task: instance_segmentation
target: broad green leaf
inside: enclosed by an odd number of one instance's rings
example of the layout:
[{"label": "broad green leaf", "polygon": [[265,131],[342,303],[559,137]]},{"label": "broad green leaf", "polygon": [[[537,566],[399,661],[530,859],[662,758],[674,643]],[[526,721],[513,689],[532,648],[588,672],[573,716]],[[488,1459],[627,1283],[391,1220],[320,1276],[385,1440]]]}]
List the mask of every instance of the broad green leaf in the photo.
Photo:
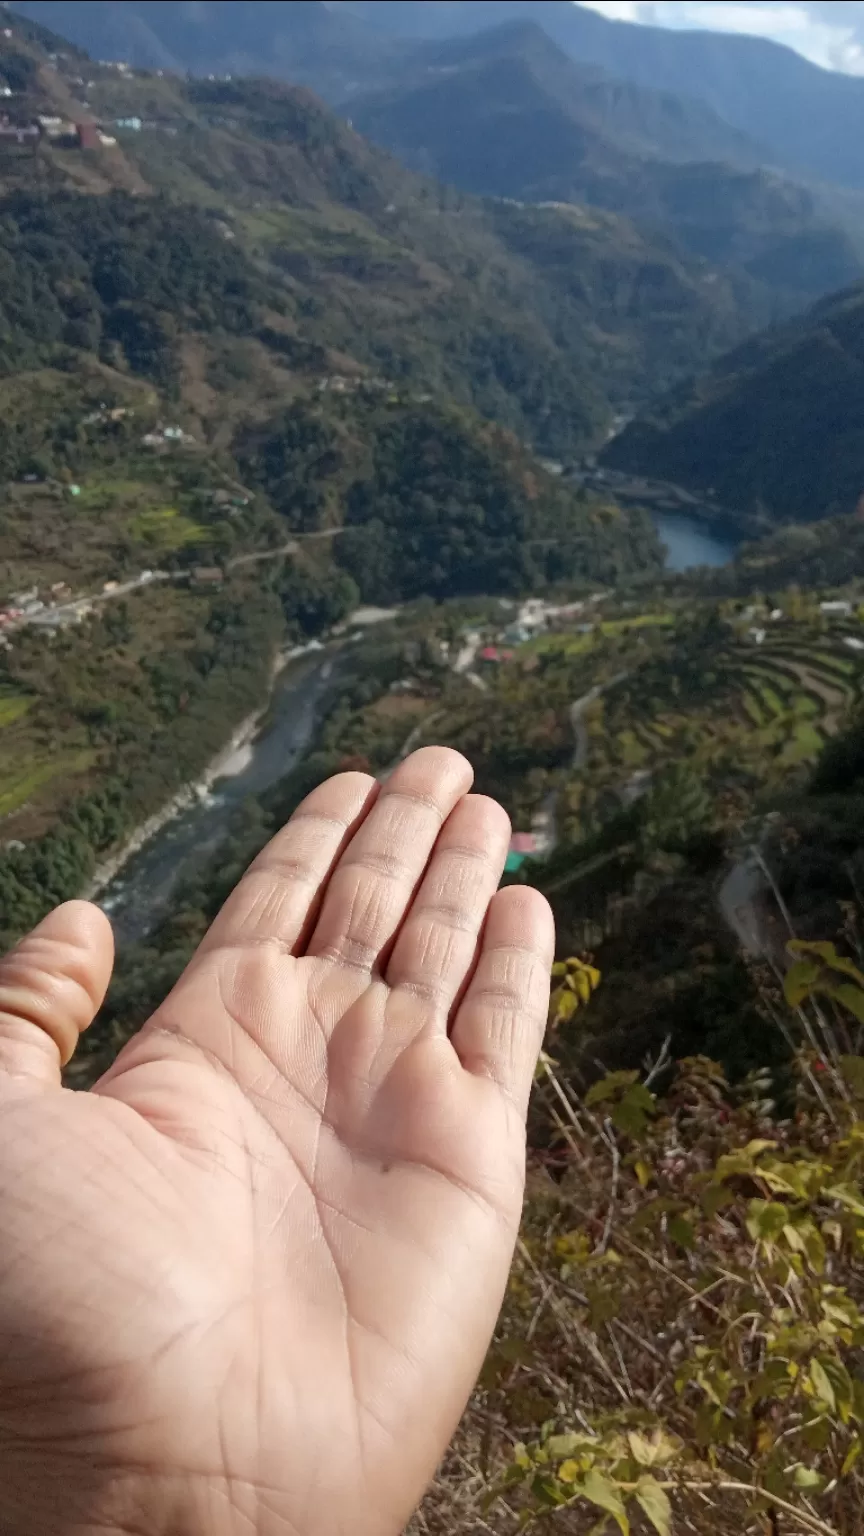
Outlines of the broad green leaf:
[{"label": "broad green leaf", "polygon": [[844,1422],[848,1421],[853,1404],[853,1384],[848,1372],[840,1360],[832,1356],[825,1356],[819,1363],[826,1378],[830,1382],[834,1397],[834,1403]]},{"label": "broad green leaf", "polygon": [[814,1224],[808,1222],[804,1232],[804,1250],[811,1268],[815,1273],[820,1275],[824,1272],[826,1260],[826,1250],[823,1237]]},{"label": "broad green leaf", "polygon": [[557,1508],[567,1502],[567,1496],[558,1486],[552,1477],[537,1475],[531,1483],[531,1492],[537,1500],[548,1508]]},{"label": "broad green leaf", "polygon": [[791,966],[784,978],[784,992],[785,998],[790,1007],[796,1008],[809,996],[823,972],[823,967],[819,963],[809,960],[800,960]]},{"label": "broad green leaf", "polygon": [[803,958],[810,957],[821,960],[823,964],[832,970],[851,977],[859,987],[864,988],[864,975],[853,962],[838,954],[833,943],[827,942],[812,942],[793,940],[786,945],[790,954]]},{"label": "broad green leaf", "polygon": [[630,1526],[625,1506],[616,1485],[602,1473],[592,1469],[587,1475],[579,1490],[589,1501],[613,1517],[616,1521],[623,1536],[630,1536]]},{"label": "broad green leaf", "polygon": [[552,1436],[547,1440],[545,1448],[554,1460],[563,1460],[573,1457],[577,1451],[582,1450],[593,1443],[589,1436],[570,1432],[564,1434]]},{"label": "broad green leaf", "polygon": [[647,1122],[646,1112],[635,1097],[629,1092],[624,1095],[620,1101],[611,1108],[609,1116],[613,1124],[620,1132],[633,1138],[638,1138],[646,1128]]},{"label": "broad green leaf", "polygon": [[757,1139],[750,1142],[746,1147],[720,1157],[716,1165],[714,1177],[720,1181],[729,1177],[753,1172],[757,1165],[757,1161],[763,1152],[774,1149],[778,1143],[774,1141]]},{"label": "broad green leaf", "polygon": [[864,991],[860,986],[844,983],[827,989],[831,997],[838,1002],[860,1022],[864,1024]]},{"label": "broad green leaf", "polygon": [[701,1202],[706,1215],[710,1220],[722,1210],[734,1203],[734,1196],[724,1184],[712,1183],[703,1190],[701,1197]]},{"label": "broad green leaf", "polygon": [[589,1107],[605,1102],[612,1098],[638,1080],[638,1071],[618,1071],[608,1075],[593,1085],[585,1095],[585,1104]]},{"label": "broad green leaf", "polygon": [[857,1216],[864,1217],[864,1201],[860,1189],[853,1185],[841,1184],[831,1186],[825,1190],[825,1195],[845,1207]]},{"label": "broad green leaf", "polygon": [[834,1389],[831,1380],[826,1372],[824,1365],[817,1359],[813,1359],[810,1363],[808,1374],[811,1384],[818,1399],[828,1405],[831,1409],[836,1411],[837,1406]]},{"label": "broad green leaf", "polygon": [[840,1069],[845,1082],[855,1096],[864,1099],[864,1058],[856,1055],[845,1055],[840,1057]]},{"label": "broad green leaf", "polygon": [[660,1536],[671,1536],[671,1528],[672,1512],[670,1502],[664,1488],[653,1477],[647,1476],[640,1479],[635,1492],[635,1498],[641,1509]]},{"label": "broad green leaf", "polygon": [[553,1001],[553,1017],[557,1024],[567,1023],[571,1021],[579,1007],[579,999],[573,991],[567,990],[561,990]]},{"label": "broad green leaf", "polygon": [[748,1208],[747,1229],[754,1242],[762,1241],[768,1243],[776,1241],[787,1224],[789,1216],[789,1208],[785,1204],[758,1199],[750,1200]]},{"label": "broad green leaf", "polygon": [[691,1222],[680,1216],[674,1216],[669,1219],[667,1226],[668,1235],[675,1244],[686,1251],[691,1251],[695,1248],[696,1242],[695,1229]]},{"label": "broad green leaf", "polygon": [[648,1438],[637,1432],[628,1432],[627,1438],[631,1454],[639,1466],[648,1467],[654,1465],[655,1453],[655,1447]]},{"label": "broad green leaf", "polygon": [[818,1472],[813,1469],[802,1466],[797,1466],[794,1472],[793,1481],[796,1488],[803,1490],[819,1490],[825,1485],[825,1478]]}]

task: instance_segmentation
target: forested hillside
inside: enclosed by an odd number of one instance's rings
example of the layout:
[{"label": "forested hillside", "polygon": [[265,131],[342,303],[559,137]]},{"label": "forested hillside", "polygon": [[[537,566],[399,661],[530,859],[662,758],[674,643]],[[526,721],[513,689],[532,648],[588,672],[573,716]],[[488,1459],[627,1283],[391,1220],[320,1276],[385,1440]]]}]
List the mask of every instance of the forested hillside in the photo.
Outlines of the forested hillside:
[{"label": "forested hillside", "polygon": [[[180,308],[196,262],[208,260],[282,319],[275,327],[250,326],[239,348],[219,349],[233,391],[255,395],[255,377],[275,365],[308,374],[344,371],[346,360],[422,390],[447,393],[517,431],[547,453],[570,452],[600,439],[615,404],[641,398],[747,334],[770,310],[764,291],[744,278],[724,278],[703,261],[677,255],[662,236],[647,235],[612,215],[576,210],[524,210],[476,201],[412,176],[302,91],[266,82],[191,82],[89,65],[85,113],[79,63],[51,63],[38,41],[0,38],[0,70],[13,52],[36,68],[27,110],[99,117],[114,143],[87,150],[58,139],[28,145],[0,143],[0,189],[17,198],[5,214],[26,266],[28,241],[41,222],[49,242],[58,228],[38,198],[123,192],[143,203],[163,193],[173,202],[160,268],[172,260],[191,271],[177,280]],[[101,214],[98,206],[81,212],[96,248],[122,236],[117,221],[127,220],[129,242],[146,241],[147,216],[115,198]],[[193,321],[204,342],[205,383],[214,344],[207,331],[233,333],[220,298],[209,324]],[[175,333],[192,326],[192,310],[172,316]],[[37,198],[34,213],[26,215],[27,198]],[[241,273],[244,256],[258,271]]]},{"label": "forested hillside", "polygon": [[439,407],[384,392],[383,402],[374,395],[297,402],[290,410],[243,434],[236,446],[238,462],[251,483],[259,485],[291,530],[342,529],[333,542],[335,560],[353,576],[364,599],[381,604],[426,594],[438,598],[468,593],[520,593],[566,579],[612,582],[636,572],[660,568],[660,544],[648,518],[579,495],[541,468],[513,435],[452,407]]},{"label": "forested hillside", "polygon": [[402,69],[399,82],[380,92],[352,97],[345,107],[356,127],[413,167],[475,193],[533,202],[552,201],[584,203],[629,217],[645,229],[663,231],[682,251],[734,270],[771,290],[775,306],[790,308],[857,279],[864,270],[864,204],[857,210],[851,197],[844,206],[770,170],[771,156],[756,147],[718,143],[712,158],[693,152],[701,133],[691,134],[686,103],[673,104],[661,98],[631,99],[638,91],[570,62],[537,27],[514,25],[428,48]]},{"label": "forested hillside", "polygon": [[864,490],[864,291],[860,285],[815,306],[803,318],[762,335],[723,358],[694,384],[674,391],[609,445],[607,462],[715,492],[726,505],[763,511],[780,523],[795,519],[806,522],[856,509]]}]

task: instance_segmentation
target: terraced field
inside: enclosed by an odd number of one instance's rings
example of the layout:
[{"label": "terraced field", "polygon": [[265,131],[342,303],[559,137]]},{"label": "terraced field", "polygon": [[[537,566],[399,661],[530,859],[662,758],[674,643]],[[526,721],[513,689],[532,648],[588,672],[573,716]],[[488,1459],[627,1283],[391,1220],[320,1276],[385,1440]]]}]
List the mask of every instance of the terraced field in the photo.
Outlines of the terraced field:
[{"label": "terraced field", "polygon": [[[592,737],[591,767],[600,778],[610,779],[615,771],[650,769],[684,754],[717,779],[734,768],[756,780],[768,782],[780,774],[816,758],[828,737],[837,732],[853,705],[864,695],[864,656],[849,652],[843,632],[815,638],[787,631],[767,636],[763,645],[733,643],[714,658],[702,687],[693,689],[681,710],[640,697],[638,670],[624,689],[608,697],[604,720]],[[669,656],[670,675],[674,676],[677,657]]]}]

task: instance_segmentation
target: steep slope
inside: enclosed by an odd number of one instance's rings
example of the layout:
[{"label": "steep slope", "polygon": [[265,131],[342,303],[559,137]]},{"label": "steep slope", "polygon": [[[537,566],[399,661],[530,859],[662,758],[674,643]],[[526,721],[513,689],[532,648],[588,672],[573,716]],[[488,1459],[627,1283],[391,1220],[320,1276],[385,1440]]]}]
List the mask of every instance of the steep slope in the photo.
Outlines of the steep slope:
[{"label": "steep slope", "polygon": [[[632,154],[655,156],[675,163],[709,159],[752,168],[771,158],[767,149],[733,128],[698,100],[633,84],[599,68],[574,61],[534,20],[518,20],[494,26],[470,36],[417,44],[401,57],[381,101],[401,102],[404,93],[477,71],[477,76],[491,65],[519,62],[525,79],[530,75],[536,94],[571,120]],[[357,122],[376,102],[368,87],[356,97],[347,98],[345,105]],[[518,94],[512,102],[514,114],[521,114],[523,104]]]},{"label": "steep slope", "polygon": [[614,581],[635,571],[661,567],[659,543],[647,516],[586,500],[538,466],[513,435],[454,407],[400,397],[362,394],[301,400],[259,426],[242,431],[233,446],[248,482],[261,488],[292,530],[342,529],[335,541],[336,560],[353,576],[364,599],[384,603],[426,595],[438,598],[475,593],[521,593],[557,580]]},{"label": "steep slope", "polygon": [[[573,63],[583,29],[602,19],[569,4],[455,6],[418,4],[407,18],[397,3],[360,17],[349,7],[304,0],[294,4],[220,2],[179,8],[149,0],[65,0],[58,4],[22,4],[17,9],[70,32],[102,57],[120,58],[155,69],[221,76],[265,72],[310,85],[332,102],[341,102],[356,126],[414,167],[473,192],[534,201],[586,201],[675,235],[685,251],[741,270],[777,288],[780,308],[788,310],[859,277],[864,249],[864,197],[827,188],[808,191],[759,168],[789,160],[774,139],[754,139],[699,97],[698,69],[691,89],[657,90],[649,75],[637,82],[599,70],[588,48],[589,64]],[[393,34],[400,28],[469,34],[428,44]],[[833,149],[820,169],[833,179],[844,179]],[[820,103],[819,132],[831,130]],[[491,33],[475,29],[504,19]]]},{"label": "steep slope", "polygon": [[16,3],[11,9],[66,36],[97,58],[125,60],[135,68],[202,74],[270,74],[308,85],[330,97],[345,94],[393,65],[408,49],[385,31],[370,26],[349,13],[335,13],[319,0],[273,0],[245,5],[234,0],[210,0],[192,5],[177,5],[153,0],[49,0],[45,3]]},{"label": "steep slope", "polygon": [[763,511],[776,521],[810,520],[855,509],[864,493],[864,284],[816,305],[801,319],[760,336],[720,360],[710,372],[689,388],[677,390],[610,444],[604,458],[612,466],[681,482],[703,490],[713,489],[725,504]]},{"label": "steep slope", "polygon": [[674,30],[610,20],[591,9],[563,0],[376,0],[333,0],[330,9],[342,14],[348,11],[397,35],[416,40],[468,35],[502,22],[531,18],[571,57],[641,85],[700,99],[732,126],[768,148],[775,163],[787,171],[864,189],[864,168],[858,147],[864,138],[864,80],[822,70],[789,49],[763,39],[731,34]]},{"label": "steep slope", "polygon": [[[186,236],[175,227],[167,248],[180,263],[206,223],[206,241],[246,262],[246,277],[261,286],[255,320],[242,335],[219,320],[190,326],[186,315],[169,315],[177,387],[215,431],[225,413],[337,373],[372,372],[418,391],[447,394],[516,430],[548,454],[570,453],[601,440],[613,409],[664,386],[748,333],[769,313],[766,291],[679,255],[665,240],[639,232],[625,220],[580,209],[532,210],[473,200],[421,180],[369,144],[304,91],[262,80],[184,81],[97,65],[51,58],[13,24],[11,41],[0,37],[0,69],[5,49],[25,55],[36,68],[32,110],[99,119],[117,143],[88,150],[44,139],[36,149],[0,144],[0,186],[24,199],[9,212],[16,221],[28,198],[38,200],[37,222],[50,217],[47,200],[123,190],[135,198],[106,206],[106,219],[122,215],[132,244],[143,207],[160,191],[178,205],[174,226],[188,208],[199,210]],[[62,287],[66,221],[76,222],[68,201],[51,226],[52,262]],[[90,264],[100,239],[83,249],[71,234],[77,260]],[[89,210],[81,228],[100,222],[98,210]],[[80,278],[89,292],[94,286],[89,265]],[[102,313],[90,295],[84,308]]]},{"label": "steep slope", "polygon": [[850,283],[864,272],[864,210],[843,209],[843,218],[828,217],[811,191],[756,167],[760,152],[740,136],[716,134],[717,147],[734,160],[749,161],[749,170],[718,163],[674,163],[695,159],[691,146],[710,139],[680,99],[625,85],[573,63],[535,27],[518,24],[418,51],[404,86],[351,99],[345,106],[355,127],[415,168],[473,192],[530,201],[588,202],[673,235],[687,251],[717,264],[734,264],[795,304]]}]

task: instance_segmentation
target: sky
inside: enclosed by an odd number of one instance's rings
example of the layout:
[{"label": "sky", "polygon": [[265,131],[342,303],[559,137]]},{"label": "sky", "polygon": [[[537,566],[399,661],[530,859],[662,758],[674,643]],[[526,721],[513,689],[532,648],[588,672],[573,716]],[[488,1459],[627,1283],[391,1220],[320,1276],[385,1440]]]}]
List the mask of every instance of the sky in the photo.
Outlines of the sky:
[{"label": "sky", "polygon": [[790,46],[812,61],[825,67],[864,76],[864,0],[800,0],[715,0],[669,0],[665,3],[644,3],[640,0],[579,0],[590,8],[612,18],[680,28],[695,28],[744,33],[766,37]]}]

